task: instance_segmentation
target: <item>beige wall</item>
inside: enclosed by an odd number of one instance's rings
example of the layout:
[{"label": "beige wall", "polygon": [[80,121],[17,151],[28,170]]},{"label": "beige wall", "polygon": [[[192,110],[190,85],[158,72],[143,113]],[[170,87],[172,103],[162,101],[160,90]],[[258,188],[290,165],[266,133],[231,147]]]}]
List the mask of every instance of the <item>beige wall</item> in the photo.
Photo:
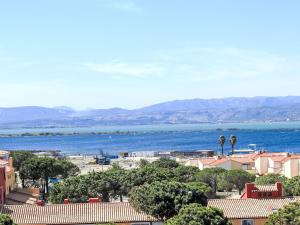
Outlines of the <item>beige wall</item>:
[{"label": "beige wall", "polygon": [[[254,221],[254,225],[264,225],[266,223],[267,219],[253,219]],[[242,225],[242,220],[240,219],[233,219],[229,221],[233,222],[232,223],[232,225]]]},{"label": "beige wall", "polygon": [[13,190],[16,186],[15,170],[14,170],[12,158],[10,156],[9,161],[9,162],[5,169],[6,171],[6,194],[10,194],[8,193]]},{"label": "beige wall", "polygon": [[261,174],[266,174],[268,171],[268,165],[269,167],[268,158],[266,157],[258,157],[255,161],[255,166],[258,174],[263,175]]}]

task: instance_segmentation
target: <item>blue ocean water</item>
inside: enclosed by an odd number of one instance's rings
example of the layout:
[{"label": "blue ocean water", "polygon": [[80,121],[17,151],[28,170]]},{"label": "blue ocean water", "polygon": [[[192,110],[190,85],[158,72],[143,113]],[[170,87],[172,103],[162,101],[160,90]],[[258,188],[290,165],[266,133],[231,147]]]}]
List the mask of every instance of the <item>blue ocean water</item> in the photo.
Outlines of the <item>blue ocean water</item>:
[{"label": "blue ocean water", "polygon": [[[37,132],[82,132],[81,134],[73,135],[51,136],[6,137],[0,137],[0,149],[13,150],[60,150],[65,153],[72,154],[93,154],[98,153],[100,149],[110,154],[116,154],[122,151],[138,151],[161,150],[189,150],[210,149],[218,151],[220,150],[217,140],[220,135],[224,135],[228,138],[225,147],[226,151],[230,149],[229,138],[231,134],[237,135],[238,140],[236,148],[243,148],[252,143],[256,143],[259,149],[265,149],[271,151],[284,151],[300,153],[300,123],[279,123],[277,124],[235,124],[191,125],[164,125],[145,127],[146,126],[91,128],[84,128],[80,129],[76,128],[58,129],[33,129],[11,130],[0,130],[1,134],[8,133]],[[90,134],[86,132],[97,132],[106,131],[131,131],[126,133]]]}]

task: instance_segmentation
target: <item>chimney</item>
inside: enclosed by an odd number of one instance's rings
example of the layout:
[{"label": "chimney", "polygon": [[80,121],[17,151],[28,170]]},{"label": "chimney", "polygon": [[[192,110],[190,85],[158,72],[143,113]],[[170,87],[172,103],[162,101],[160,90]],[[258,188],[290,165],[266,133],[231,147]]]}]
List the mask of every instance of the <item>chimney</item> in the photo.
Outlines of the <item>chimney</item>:
[{"label": "chimney", "polygon": [[99,203],[100,201],[100,199],[98,198],[89,198],[88,203]]},{"label": "chimney", "polygon": [[69,199],[64,199],[63,204],[70,204],[70,203]]},{"label": "chimney", "polygon": [[246,195],[245,198],[251,198],[252,196],[252,192],[255,188],[255,184],[253,183],[246,183],[245,187],[245,191]]},{"label": "chimney", "polygon": [[45,204],[46,203],[42,200],[37,200],[36,205],[39,206],[44,206]]},{"label": "chimney", "polygon": [[281,182],[276,182],[275,185],[277,189],[278,195],[277,197],[282,197],[283,193],[283,189],[282,184]]}]

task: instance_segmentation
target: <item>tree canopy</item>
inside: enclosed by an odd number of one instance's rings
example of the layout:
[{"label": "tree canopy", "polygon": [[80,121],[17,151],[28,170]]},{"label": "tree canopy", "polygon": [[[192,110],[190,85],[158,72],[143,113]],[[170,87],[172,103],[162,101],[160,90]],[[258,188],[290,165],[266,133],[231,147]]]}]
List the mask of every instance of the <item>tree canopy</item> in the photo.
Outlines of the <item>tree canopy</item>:
[{"label": "tree canopy", "polygon": [[191,204],[182,208],[177,215],[166,221],[165,225],[208,225],[206,224],[213,225],[231,225],[231,223],[225,216],[224,218],[223,212],[218,209],[211,207],[203,207],[202,205],[198,204]]},{"label": "tree canopy", "polygon": [[223,182],[227,182],[228,185],[231,185],[239,191],[239,194],[242,194],[241,193],[244,188],[246,183],[249,183],[254,181],[255,179],[255,175],[253,174],[251,174],[246,171],[239,169],[235,169],[233,170],[229,170],[223,173],[222,179],[224,179]]},{"label": "tree canopy", "polygon": [[46,157],[32,157],[27,160],[23,163],[22,164],[20,168],[20,175],[21,179],[30,179],[34,181],[41,179],[45,182],[45,187],[47,194],[49,191],[49,178],[57,177],[59,175],[63,176],[61,177],[66,177],[75,175],[79,172],[79,168],[75,165],[72,163],[65,160],[59,160],[54,158]]},{"label": "tree canopy", "polygon": [[288,179],[284,176],[279,174],[266,174],[268,175],[264,175],[262,176],[256,177],[255,182],[257,185],[271,185],[276,183],[277,182],[282,182],[282,183],[286,181]]},{"label": "tree canopy", "polygon": [[12,151],[10,154],[11,157],[13,157],[13,165],[16,171],[19,171],[21,166],[25,161],[34,157],[36,157],[32,152],[26,151]]},{"label": "tree canopy", "polygon": [[142,186],[136,187],[130,192],[130,201],[133,206],[138,209],[146,213],[156,217],[164,220],[169,218],[177,214],[182,207],[188,204],[193,203],[198,203],[203,205],[207,205],[207,198],[205,195],[206,190],[202,190],[198,187],[197,187],[183,183],[172,181],[170,182],[165,181],[161,182],[154,182],[150,184],[146,184]]},{"label": "tree canopy", "polygon": [[218,182],[220,180],[220,176],[224,173],[226,172],[226,170],[221,168],[206,168],[197,173],[195,179],[198,181],[208,184],[211,188],[213,193],[215,193],[217,192]]},{"label": "tree canopy", "polygon": [[300,225],[300,202],[293,202],[295,203],[291,203],[278,210],[277,212],[270,215],[266,224],[267,225]]},{"label": "tree canopy", "polygon": [[286,179],[284,183],[284,190],[286,195],[291,196],[300,196],[300,176],[295,176],[297,177],[294,177],[290,179]]},{"label": "tree canopy", "polygon": [[5,214],[0,214],[0,225],[13,225],[14,224],[12,219],[10,218],[11,217]]}]

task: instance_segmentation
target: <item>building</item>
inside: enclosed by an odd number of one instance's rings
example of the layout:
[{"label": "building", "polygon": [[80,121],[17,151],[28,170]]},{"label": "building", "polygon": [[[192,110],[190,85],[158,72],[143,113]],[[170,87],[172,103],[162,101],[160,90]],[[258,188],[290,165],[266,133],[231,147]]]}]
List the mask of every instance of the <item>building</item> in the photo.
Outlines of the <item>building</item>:
[{"label": "building", "polygon": [[4,199],[11,191],[15,189],[16,185],[16,181],[15,172],[13,165],[13,158],[9,156],[9,152],[7,151],[0,151],[0,167],[3,168],[4,168],[5,173],[3,176],[1,173],[0,178],[0,188],[3,183],[5,188],[1,191],[0,189],[0,193],[1,196],[4,192]]},{"label": "building", "polygon": [[296,197],[292,198],[273,198],[267,199],[269,198],[259,199],[252,198],[244,199],[214,199],[208,201],[208,206],[215,207],[223,211],[225,216],[231,221],[233,225],[263,225],[266,223],[268,216],[275,212],[279,209],[290,203],[297,201],[300,201],[300,197]]},{"label": "building", "polygon": [[242,194],[241,198],[246,199],[252,198],[256,199],[271,198],[282,198],[283,196],[283,188],[282,183],[278,182],[274,185],[256,185],[253,183],[248,183],[245,185],[245,189],[243,194]]},{"label": "building", "polygon": [[55,204],[42,206],[32,205],[6,205],[1,208],[1,213],[9,214],[15,223],[21,225],[39,225],[70,224],[103,224],[113,222],[119,225],[162,225],[163,223],[158,221],[157,219],[153,217],[138,211],[131,207],[129,203],[121,202],[116,203],[88,203],[66,204]]},{"label": "building", "polygon": [[186,161],[185,160],[185,165],[195,166],[202,170],[206,168],[210,168],[215,167],[223,168],[228,170],[235,169],[242,169],[252,173],[255,173],[255,167],[254,158],[255,154],[246,154],[242,155],[234,155],[226,157],[227,156],[221,157],[216,157],[218,156],[212,157],[201,158],[195,159],[190,159]]},{"label": "building", "polygon": [[286,152],[276,153],[269,153],[263,152],[265,153],[258,154],[255,158],[255,166],[257,174],[262,175],[273,173],[283,175],[289,178],[300,175],[300,155],[294,154],[290,154]]}]

